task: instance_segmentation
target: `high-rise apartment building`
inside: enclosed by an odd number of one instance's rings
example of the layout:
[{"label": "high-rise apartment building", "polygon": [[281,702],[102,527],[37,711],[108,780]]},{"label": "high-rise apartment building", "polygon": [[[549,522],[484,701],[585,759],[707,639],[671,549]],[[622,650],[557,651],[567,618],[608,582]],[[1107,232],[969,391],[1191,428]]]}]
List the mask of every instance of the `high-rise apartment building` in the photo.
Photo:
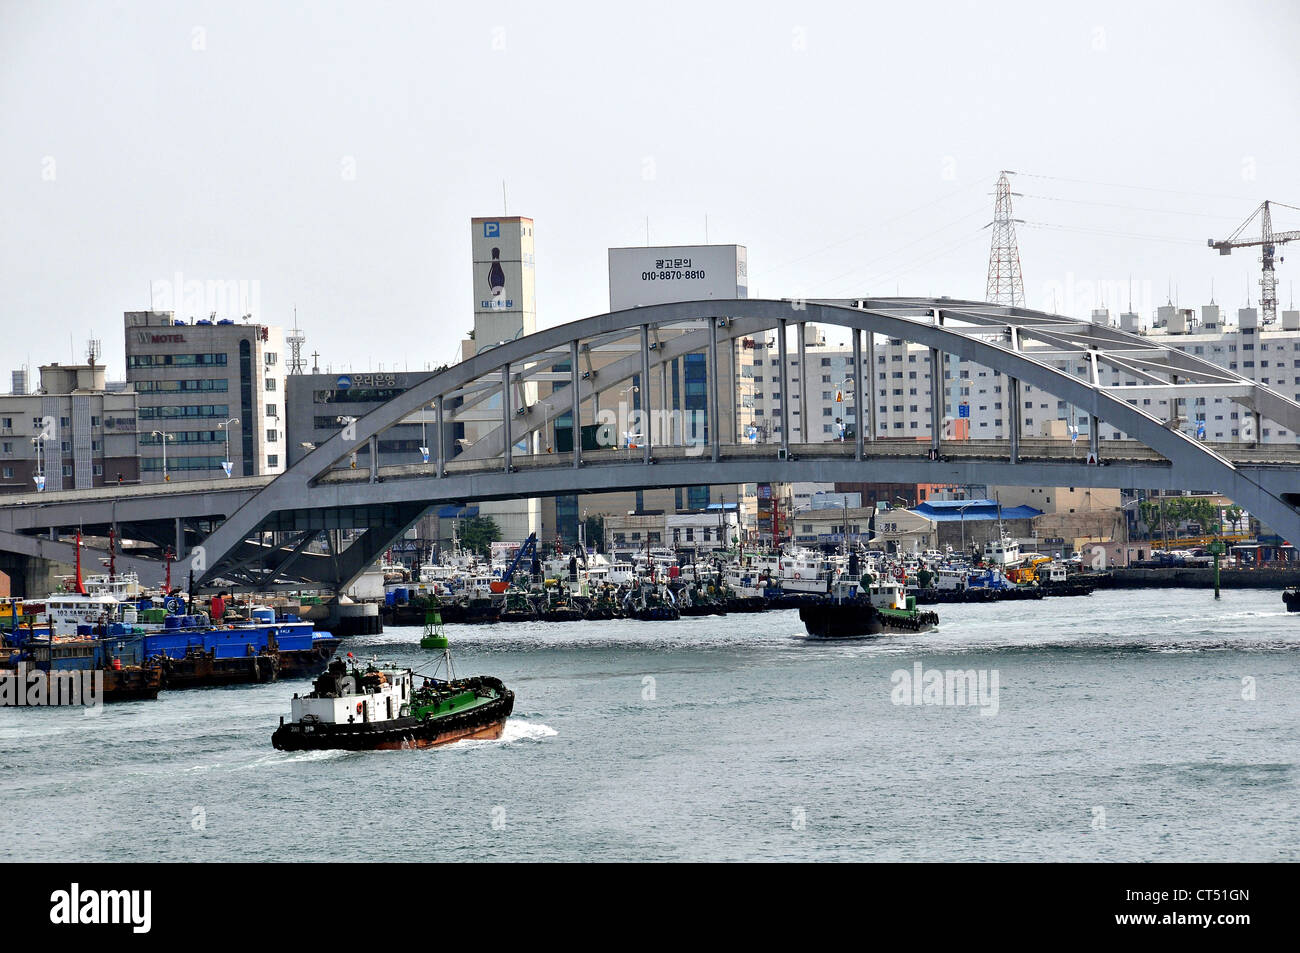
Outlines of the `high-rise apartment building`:
[{"label": "high-rise apartment building", "polygon": [[149,483],[170,480],[222,478],[227,468],[233,477],[282,473],[286,465],[287,425],[283,329],[258,323],[213,318],[189,322],[176,319],[172,311],[125,312],[126,381],[139,394],[139,425],[142,480]]}]

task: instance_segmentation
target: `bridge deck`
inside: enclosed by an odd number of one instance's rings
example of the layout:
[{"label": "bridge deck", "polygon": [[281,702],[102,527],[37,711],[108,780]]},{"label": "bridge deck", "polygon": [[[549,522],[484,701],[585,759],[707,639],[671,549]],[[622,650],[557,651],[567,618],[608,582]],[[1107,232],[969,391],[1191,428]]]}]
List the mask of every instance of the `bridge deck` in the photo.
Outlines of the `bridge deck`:
[{"label": "bridge deck", "polygon": [[[1269,444],[1254,447],[1237,444],[1211,444],[1214,450],[1235,463],[1262,466],[1300,466],[1300,450]],[[1020,461],[1085,462],[1088,454],[1087,444],[1041,438],[1021,439],[1018,452]],[[1009,442],[997,440],[942,441],[940,457],[955,460],[1009,460]],[[1169,465],[1167,458],[1136,441],[1105,441],[1099,449],[1102,461],[1111,464]],[[927,458],[930,446],[928,441],[891,439],[864,442],[864,459],[898,458],[907,459]],[[791,456],[797,459],[852,459],[856,449],[852,441],[789,445]],[[612,448],[582,452],[583,467],[642,465],[642,449]],[[572,455],[566,454],[514,455],[512,462],[516,471],[572,467]],[[652,459],[658,462],[710,459],[712,450],[708,445],[696,447],[666,446],[652,448]],[[725,445],[720,446],[720,460],[777,458],[777,444]],[[377,474],[382,480],[431,478],[436,466],[432,463],[382,466]],[[446,469],[448,476],[456,476],[502,472],[501,460],[448,461]],[[321,484],[366,483],[370,478],[368,468],[330,470],[317,481]]]}]

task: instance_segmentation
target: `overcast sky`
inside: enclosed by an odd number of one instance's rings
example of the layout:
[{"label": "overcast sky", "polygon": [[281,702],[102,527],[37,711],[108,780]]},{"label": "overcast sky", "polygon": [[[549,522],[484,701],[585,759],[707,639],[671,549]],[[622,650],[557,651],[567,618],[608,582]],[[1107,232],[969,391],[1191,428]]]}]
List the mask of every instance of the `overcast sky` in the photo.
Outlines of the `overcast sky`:
[{"label": "overcast sky", "polygon": [[[1028,304],[1083,316],[1100,299],[1120,310],[1131,277],[1138,311],[1162,304],[1171,285],[1185,307],[1216,298],[1233,309],[1258,296],[1257,252],[1218,257],[1205,239],[1226,236],[1265,198],[1300,206],[1300,3],[1271,3],[673,3],[82,3],[0,0],[0,322],[8,366],[83,359],[86,338],[101,338],[112,377],[123,377],[122,311],[142,309],[183,282],[243,282],[258,320],[291,326],[294,310],[323,366],[398,370],[448,362],[472,323],[469,218],[500,213],[504,179],[509,211],[536,219],[538,322],[545,327],[608,310],[607,247],[651,243],[699,243],[708,240],[748,246],[751,297],[935,294],[983,298],[995,176],[1012,169]],[[1281,301],[1287,307],[1300,257],[1279,266]],[[1280,209],[1274,227],[1300,229],[1300,212]]]}]

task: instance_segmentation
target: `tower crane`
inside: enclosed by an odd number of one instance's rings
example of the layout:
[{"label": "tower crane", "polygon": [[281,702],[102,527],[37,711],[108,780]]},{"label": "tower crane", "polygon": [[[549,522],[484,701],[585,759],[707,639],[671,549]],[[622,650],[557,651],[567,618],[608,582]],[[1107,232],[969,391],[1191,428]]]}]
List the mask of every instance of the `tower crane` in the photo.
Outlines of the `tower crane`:
[{"label": "tower crane", "polygon": [[[1208,240],[1208,246],[1217,249],[1221,255],[1229,255],[1234,248],[1261,246],[1262,277],[1260,282],[1261,290],[1260,302],[1263,322],[1268,324],[1275,323],[1277,315],[1276,279],[1274,265],[1276,246],[1291,241],[1300,240],[1300,231],[1273,232],[1271,206],[1275,205],[1299,211],[1296,207],[1266,200],[1227,239],[1222,241]],[[1261,238],[1249,239],[1241,237],[1247,228],[1258,217],[1261,221]]]}]

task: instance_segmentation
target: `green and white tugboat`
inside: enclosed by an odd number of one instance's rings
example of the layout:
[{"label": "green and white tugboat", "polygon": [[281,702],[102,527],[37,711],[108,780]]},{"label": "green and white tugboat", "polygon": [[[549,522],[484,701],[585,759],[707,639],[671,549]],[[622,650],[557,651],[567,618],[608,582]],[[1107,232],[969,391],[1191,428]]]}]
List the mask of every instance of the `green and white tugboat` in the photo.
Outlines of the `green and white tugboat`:
[{"label": "green and white tugboat", "polygon": [[[273,747],[288,751],[335,749],[354,750],[381,750],[427,748],[464,739],[498,739],[513,708],[514,693],[493,676],[456,677],[444,638],[443,655],[433,673],[416,686],[417,674],[410,669],[372,661],[362,667],[349,652],[347,660],[336,658],[316,680],[310,693],[292,697],[290,722],[282,721],[272,736]],[[445,663],[445,678],[436,677]]]},{"label": "green and white tugboat", "polygon": [[887,577],[868,574],[861,579],[862,593],[846,598],[840,593],[833,594],[833,600],[801,606],[798,612],[809,636],[817,638],[853,638],[893,633],[916,633],[934,628],[939,622],[937,613],[917,609],[915,596],[905,596],[902,584]]}]

